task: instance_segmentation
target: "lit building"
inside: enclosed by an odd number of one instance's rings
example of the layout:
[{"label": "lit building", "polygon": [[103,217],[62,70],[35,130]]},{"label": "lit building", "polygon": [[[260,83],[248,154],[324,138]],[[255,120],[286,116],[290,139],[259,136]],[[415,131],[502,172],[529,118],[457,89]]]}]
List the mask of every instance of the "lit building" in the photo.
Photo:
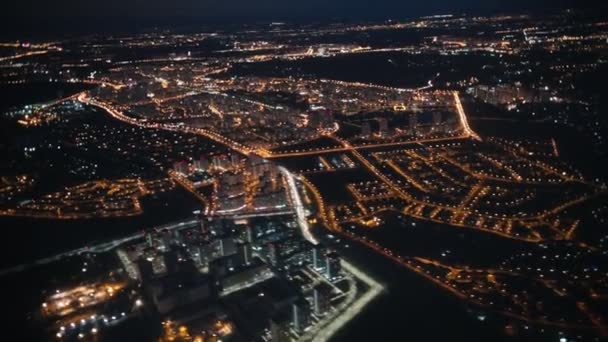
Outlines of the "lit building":
[{"label": "lit building", "polygon": [[231,161],[232,167],[238,167],[240,164],[241,160],[240,156],[235,153],[234,153],[232,154],[231,155]]},{"label": "lit building", "polygon": [[193,165],[195,170],[200,171],[206,171],[209,167],[209,161],[204,157],[202,156],[198,159],[194,160]]},{"label": "lit building", "polygon": [[334,252],[333,252],[326,254],[325,258],[326,262],[326,266],[325,275],[328,279],[332,279],[336,278],[341,270],[341,267],[340,258],[338,254]]},{"label": "lit building", "polygon": [[389,127],[388,120],[385,118],[380,118],[379,120],[378,118],[379,126],[379,135],[382,137],[388,137],[390,132],[389,131]]},{"label": "lit building", "polygon": [[231,238],[222,238],[217,240],[217,242],[219,246],[220,256],[224,257],[225,256],[233,255],[237,253],[237,250],[235,241]]},{"label": "lit building", "polygon": [[188,271],[181,271],[177,273],[152,280],[146,287],[159,313],[163,314],[167,314],[180,307],[192,304],[210,298],[212,294],[209,278],[193,269]]},{"label": "lit building", "polygon": [[179,263],[179,256],[178,252],[174,250],[170,250],[170,251],[163,253],[163,261],[168,274],[174,273],[178,271]]},{"label": "lit building", "polygon": [[418,134],[417,133],[418,119],[418,115],[415,113],[411,113],[409,116],[409,128],[412,135]]},{"label": "lit building", "polygon": [[173,165],[173,167],[175,171],[184,175],[187,175],[189,172],[189,166],[187,162],[183,161],[178,161],[180,162],[175,162]]},{"label": "lit building", "polygon": [[252,261],[252,251],[251,244],[247,243],[239,243],[237,247],[237,252],[238,260],[240,265],[249,265]]},{"label": "lit building", "polygon": [[292,304],[292,322],[294,330],[299,334],[302,334],[306,328],[310,325],[310,316],[311,312],[309,303],[305,299],[301,298]]},{"label": "lit building", "polygon": [[312,265],[315,270],[321,270],[323,269],[325,264],[324,261],[324,251],[320,245],[317,245],[313,247],[311,251],[312,255]]},{"label": "lit building", "polygon": [[271,341],[274,342],[291,342],[292,340],[288,328],[289,323],[289,319],[281,316],[271,318],[269,326]]},{"label": "lit building", "polygon": [[217,156],[213,156],[212,161],[214,168],[219,169],[226,170],[230,168],[231,163],[227,156],[225,155],[215,155]]},{"label": "lit building", "polygon": [[155,277],[154,276],[154,272],[153,268],[152,263],[142,258],[140,258],[134,263],[136,263],[139,279],[142,282],[150,280]]},{"label": "lit building", "polygon": [[276,266],[279,262],[279,251],[276,244],[274,243],[269,243],[267,247],[268,251],[267,256],[268,254],[268,259],[271,265]]},{"label": "lit building", "polygon": [[313,307],[315,315],[320,316],[324,314],[329,310],[331,302],[331,292],[332,290],[330,286],[325,283],[321,283],[313,288]]}]

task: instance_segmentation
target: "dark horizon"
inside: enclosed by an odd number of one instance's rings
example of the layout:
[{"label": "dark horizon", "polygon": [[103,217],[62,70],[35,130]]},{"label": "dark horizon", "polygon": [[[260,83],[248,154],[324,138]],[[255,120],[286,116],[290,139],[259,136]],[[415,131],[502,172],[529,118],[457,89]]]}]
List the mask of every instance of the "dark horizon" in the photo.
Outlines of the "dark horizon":
[{"label": "dark horizon", "polygon": [[89,34],[117,34],[148,30],[159,27],[163,28],[210,27],[285,21],[294,23],[337,22],[347,22],[353,20],[408,20],[424,16],[449,14],[458,15],[484,15],[557,12],[569,9],[577,10],[602,9],[608,7],[605,3],[596,0],[576,1],[565,0],[553,1],[539,0],[528,1],[518,0],[505,3],[501,1],[487,1],[481,3],[469,0],[450,1],[442,0],[425,1],[424,5],[417,3],[402,3],[390,0],[382,0],[371,2],[367,0],[336,1],[330,4],[324,4],[319,1],[311,1],[294,5],[281,4],[274,0],[266,0],[256,3],[238,0],[223,2],[216,1],[203,4],[188,0],[182,0],[169,4],[159,0],[153,0],[143,5],[140,0],[132,1],[81,2],[70,0],[59,0],[51,3],[38,0],[27,0],[21,2],[8,4],[6,10],[0,14],[0,38],[5,39],[38,39],[61,38]]}]

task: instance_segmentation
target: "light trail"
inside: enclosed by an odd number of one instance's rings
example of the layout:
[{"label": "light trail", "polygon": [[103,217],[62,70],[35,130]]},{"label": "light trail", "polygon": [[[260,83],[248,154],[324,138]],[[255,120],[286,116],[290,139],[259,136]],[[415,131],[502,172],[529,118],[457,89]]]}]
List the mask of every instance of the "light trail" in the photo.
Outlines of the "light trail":
[{"label": "light trail", "polygon": [[482,140],[470,127],[468,123],[466,115],[459,97],[459,92],[455,91],[453,94],[456,108],[461,122],[461,124],[466,134],[472,137],[477,140],[481,141]]},{"label": "light trail", "polygon": [[556,141],[554,138],[551,138],[551,142],[553,150],[554,156],[558,158],[559,158],[559,152]]},{"label": "light trail", "polygon": [[298,223],[300,227],[303,237],[307,240],[315,245],[316,245],[320,242],[312,235],[307,219],[301,199],[296,185],[295,178],[288,170],[281,166],[277,167],[281,173],[286,179],[289,187],[292,203],[296,213]]},{"label": "light trail", "polygon": [[[234,214],[228,216],[234,220],[252,218],[257,217],[261,217],[282,216],[293,215],[295,211],[289,210],[285,210],[281,211],[263,211],[258,213],[254,213]],[[226,215],[222,215],[216,212],[208,214],[209,217],[226,217]]]}]

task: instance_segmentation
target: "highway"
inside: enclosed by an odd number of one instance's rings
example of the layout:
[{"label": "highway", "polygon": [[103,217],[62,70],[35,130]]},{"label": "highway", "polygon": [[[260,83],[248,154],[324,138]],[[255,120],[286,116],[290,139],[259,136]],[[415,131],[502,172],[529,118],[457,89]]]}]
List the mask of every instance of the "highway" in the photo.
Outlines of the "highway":
[{"label": "highway", "polygon": [[294,176],[285,168],[280,166],[278,168],[281,173],[287,181],[288,185],[293,208],[295,209],[297,220],[301,230],[303,237],[310,242],[316,245],[320,242],[312,235],[307,219],[301,199],[297,187]]},{"label": "highway", "polygon": [[460,100],[459,92],[456,91],[453,93],[455,105],[458,113],[461,124],[466,134],[471,137],[477,140],[481,141],[481,140],[480,136],[475,133],[470,127],[464,110],[462,104]]},{"label": "highway", "polygon": [[291,210],[282,210],[280,211],[275,211],[265,212],[253,213],[233,214],[221,215],[223,214],[212,213],[207,216],[211,217],[228,217],[235,220],[252,218],[257,217],[267,217],[282,216],[293,215],[295,211]]},{"label": "highway", "polygon": [[35,51],[31,51],[24,53],[13,55],[12,56],[0,57],[0,62],[3,62],[32,56],[46,54],[50,52],[47,50],[37,50]]},{"label": "highway", "polygon": [[[378,148],[403,146],[424,144],[425,143],[448,142],[470,138],[468,134],[463,136],[447,137],[427,139],[422,140],[386,143],[381,143],[357,146],[350,146],[352,145],[322,150],[315,150],[298,152],[276,153],[269,152],[267,159],[272,159],[288,157],[294,157],[312,155],[317,155],[340,152],[346,152],[356,150],[362,150]],[[336,139],[335,135],[330,137]]]}]

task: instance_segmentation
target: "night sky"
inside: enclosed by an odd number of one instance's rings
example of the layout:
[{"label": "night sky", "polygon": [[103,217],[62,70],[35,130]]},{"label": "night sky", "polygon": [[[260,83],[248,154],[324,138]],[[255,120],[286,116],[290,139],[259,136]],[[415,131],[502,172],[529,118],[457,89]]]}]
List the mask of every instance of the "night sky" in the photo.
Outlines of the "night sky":
[{"label": "night sky", "polygon": [[[366,13],[381,14],[393,14],[397,15],[410,13],[423,14],[434,11],[444,11],[511,10],[520,8],[567,7],[580,6],[583,2],[591,3],[591,1],[571,0],[487,0],[483,1],[473,0],[421,0],[415,1],[397,0],[238,0],[10,0],[8,6],[11,12],[16,13],[20,16],[45,16],[49,15],[62,16],[84,15],[91,16],[105,15],[160,16],[169,14],[194,16],[223,15],[258,15],[262,16],[271,15],[320,15],[324,14],[337,15],[361,15]],[[4,15],[10,14],[5,11]]]},{"label": "night sky", "polygon": [[463,12],[481,14],[508,12],[518,12],[529,9],[536,10],[596,6],[606,1],[598,0],[431,0],[410,1],[406,0],[290,0],[5,0],[0,13],[0,28],[3,34],[26,32],[40,32],[64,29],[76,31],[102,29],[107,30],[111,27],[143,26],[147,25],[180,23],[184,18],[190,21],[211,22],[233,22],[266,20],[360,19],[373,19],[384,18],[405,19],[428,14],[455,13]]}]

